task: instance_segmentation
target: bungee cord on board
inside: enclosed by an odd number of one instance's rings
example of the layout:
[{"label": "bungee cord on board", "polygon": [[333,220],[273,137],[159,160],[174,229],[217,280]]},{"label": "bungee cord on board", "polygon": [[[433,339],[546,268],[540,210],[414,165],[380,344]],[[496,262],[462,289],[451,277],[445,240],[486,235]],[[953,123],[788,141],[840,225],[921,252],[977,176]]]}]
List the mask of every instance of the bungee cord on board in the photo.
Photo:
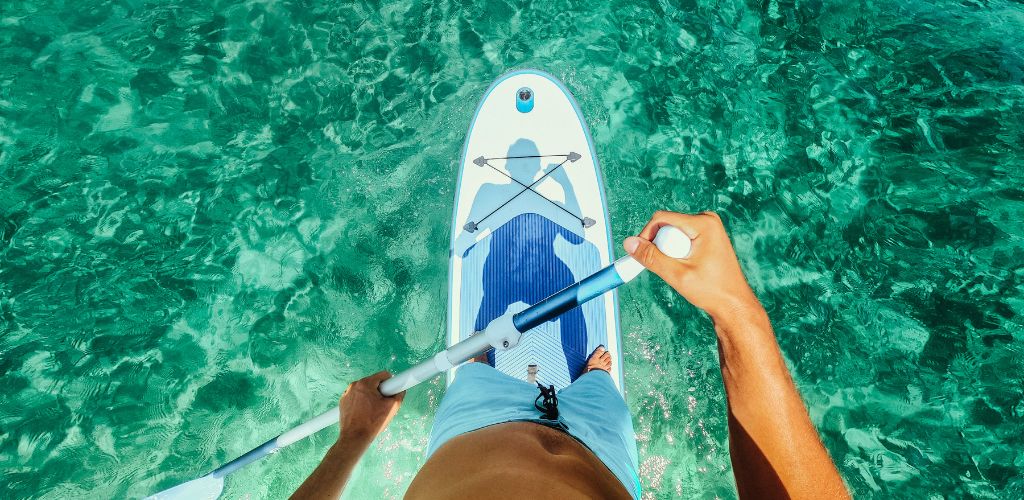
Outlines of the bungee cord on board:
[{"label": "bungee cord on board", "polygon": [[[479,166],[487,166],[521,186],[523,189],[486,215],[477,221],[469,221],[462,228],[471,233],[476,231],[481,223],[524,193],[530,191],[536,194],[579,221],[584,228],[589,228],[597,222],[593,219],[576,214],[555,201],[548,198],[538,192],[533,188],[549,175],[561,167],[567,162],[574,162],[582,157],[574,151],[567,154],[537,155],[516,156],[487,158],[482,156],[474,159],[473,163]],[[553,168],[544,173],[540,178],[527,185],[491,164],[489,160],[502,160],[532,158],[543,158],[545,157],[564,157],[565,159]]]}]

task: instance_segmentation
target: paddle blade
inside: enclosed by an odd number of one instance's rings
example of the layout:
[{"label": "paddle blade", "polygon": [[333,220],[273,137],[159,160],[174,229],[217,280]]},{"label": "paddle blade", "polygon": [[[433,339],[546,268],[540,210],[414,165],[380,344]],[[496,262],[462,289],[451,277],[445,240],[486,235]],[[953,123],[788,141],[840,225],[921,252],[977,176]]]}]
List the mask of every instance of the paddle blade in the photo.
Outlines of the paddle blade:
[{"label": "paddle blade", "polygon": [[145,500],[215,500],[221,495],[224,485],[224,479],[221,477],[215,477],[208,475],[173,487],[155,494],[146,498]]}]

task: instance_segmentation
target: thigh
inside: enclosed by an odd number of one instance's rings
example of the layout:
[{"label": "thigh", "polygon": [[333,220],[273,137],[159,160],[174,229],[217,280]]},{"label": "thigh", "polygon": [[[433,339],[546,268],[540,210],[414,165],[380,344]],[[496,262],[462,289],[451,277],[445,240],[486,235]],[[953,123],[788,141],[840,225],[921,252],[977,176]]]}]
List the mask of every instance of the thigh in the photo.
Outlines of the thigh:
[{"label": "thigh", "polygon": [[484,363],[469,363],[459,367],[453,382],[448,388],[436,413],[428,446],[428,456],[445,442],[458,435],[491,425],[516,420],[527,420],[537,417],[533,402],[537,392],[535,387],[527,383],[504,374]]}]

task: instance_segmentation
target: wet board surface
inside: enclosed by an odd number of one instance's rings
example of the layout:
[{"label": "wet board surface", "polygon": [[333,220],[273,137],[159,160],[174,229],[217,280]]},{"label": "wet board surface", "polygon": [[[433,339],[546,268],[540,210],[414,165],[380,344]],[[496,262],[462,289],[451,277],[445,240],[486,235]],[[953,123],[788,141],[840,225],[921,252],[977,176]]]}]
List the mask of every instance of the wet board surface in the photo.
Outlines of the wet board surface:
[{"label": "wet board surface", "polygon": [[[452,228],[449,286],[448,339],[449,346],[486,327],[490,321],[508,312],[517,312],[612,263],[612,243],[602,181],[590,134],[575,99],[563,84],[551,75],[532,69],[505,74],[492,84],[477,107],[463,148]],[[621,392],[623,387],[617,295],[612,291],[524,334],[520,345],[508,351],[491,351],[488,362],[507,375],[526,380],[529,364],[537,365],[537,382],[563,388],[580,375],[591,351],[604,344],[613,356],[612,377]],[[448,382],[453,379],[454,371],[449,371]]]}]

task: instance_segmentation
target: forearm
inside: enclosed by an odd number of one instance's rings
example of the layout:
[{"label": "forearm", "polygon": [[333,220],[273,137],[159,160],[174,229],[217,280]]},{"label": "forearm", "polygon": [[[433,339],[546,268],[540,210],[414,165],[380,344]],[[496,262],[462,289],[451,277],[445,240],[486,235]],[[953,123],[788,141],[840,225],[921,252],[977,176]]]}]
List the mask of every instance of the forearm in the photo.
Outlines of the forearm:
[{"label": "forearm", "polygon": [[741,494],[759,492],[763,497],[775,485],[781,494],[795,498],[834,498],[848,495],[831,459],[822,444],[784,362],[766,313],[755,299],[713,317],[719,342],[721,368],[730,410],[730,442],[738,488]]},{"label": "forearm", "polygon": [[353,469],[369,446],[369,442],[349,440],[338,440],[329,450],[320,464],[295,492],[291,498],[296,500],[317,499],[336,499],[340,497]]},{"label": "forearm", "polygon": [[[657,211],[638,236],[625,239],[624,248],[632,257],[664,279],[692,304],[708,313],[714,322],[718,337],[721,369],[728,400],[730,448],[739,493],[743,497],[847,498],[845,486],[820,440],[786,367],[767,316],[745,279],[721,218],[713,212],[691,215]],[[662,228],[671,225],[682,231],[691,239],[691,251],[684,260],[664,255],[653,242]]]}]

